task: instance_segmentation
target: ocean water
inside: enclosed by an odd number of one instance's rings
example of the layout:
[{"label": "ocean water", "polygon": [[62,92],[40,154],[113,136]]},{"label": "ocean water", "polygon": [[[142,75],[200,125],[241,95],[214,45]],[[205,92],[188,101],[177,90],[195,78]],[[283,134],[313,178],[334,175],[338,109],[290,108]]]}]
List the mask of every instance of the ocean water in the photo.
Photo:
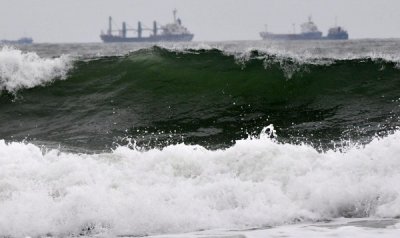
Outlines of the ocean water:
[{"label": "ocean water", "polygon": [[39,44],[20,46],[1,46],[0,51],[0,237],[134,237],[138,236],[169,237],[398,237],[400,233],[400,53],[400,40],[353,40],[349,41],[264,42],[260,41],[151,44]]}]

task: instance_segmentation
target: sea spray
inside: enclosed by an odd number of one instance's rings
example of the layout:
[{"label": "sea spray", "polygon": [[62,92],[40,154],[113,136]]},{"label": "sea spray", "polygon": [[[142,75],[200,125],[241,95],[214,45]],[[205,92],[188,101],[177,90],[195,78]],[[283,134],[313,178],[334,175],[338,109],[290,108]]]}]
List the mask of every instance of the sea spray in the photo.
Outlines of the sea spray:
[{"label": "sea spray", "polygon": [[400,196],[399,175],[400,132],[374,140],[363,148],[353,148],[344,153],[336,151],[318,152],[310,146],[278,143],[266,136],[236,141],[235,146],[222,150],[208,150],[203,147],[180,144],[143,152],[119,146],[113,153],[89,154],[66,153],[55,150],[44,150],[32,144],[0,141],[0,235],[5,236],[76,235],[88,232],[92,234],[105,232],[117,235],[138,235],[193,231],[204,229],[239,229],[270,226],[299,222],[325,220],[340,217],[399,217]]},{"label": "sea spray", "polygon": [[135,236],[158,234],[176,237],[268,237],[273,236],[316,237],[398,237],[398,218],[400,214],[399,151],[400,40],[353,40],[341,42],[270,42],[258,41],[189,43],[131,44],[34,44],[0,49],[0,171],[0,237]]},{"label": "sea spray", "polygon": [[[246,138],[248,133],[258,133],[266,122],[274,124],[279,132],[279,140],[291,143],[295,141],[306,142],[327,149],[346,140],[367,143],[376,135],[384,136],[394,131],[399,124],[400,107],[398,103],[400,70],[395,67],[395,62],[373,59],[334,60],[332,64],[291,63],[292,58],[281,58],[275,55],[267,55],[263,58],[259,52],[242,67],[234,57],[218,50],[193,50],[183,53],[157,47],[152,47],[135,51],[126,55],[81,60],[77,59],[63,80],[54,80],[53,76],[43,77],[43,82],[27,80],[28,84],[35,82],[40,85],[29,90],[19,89],[17,99],[4,93],[0,98],[0,132],[2,139],[19,141],[25,139],[39,143],[60,145],[70,148],[75,148],[79,151],[94,150],[101,151],[113,148],[114,143],[123,144],[118,138],[130,137],[136,139],[138,145],[153,148],[182,142],[216,149],[232,146],[235,140]],[[62,58],[46,59],[40,58],[50,65]],[[294,68],[300,67],[301,70],[288,70],[292,64]],[[268,56],[271,60],[266,68],[265,61]],[[58,72],[54,67],[48,72]],[[19,79],[18,72],[12,78]],[[14,90],[20,86],[9,86]],[[25,52],[18,55],[24,58]]]},{"label": "sea spray", "polygon": [[20,50],[5,46],[0,49],[0,91],[5,90],[9,92],[15,92],[24,88],[31,88],[49,83],[57,78],[61,79],[65,79],[67,72],[71,69],[72,65],[71,59],[65,55],[55,58],[42,58],[33,52],[23,52]]}]

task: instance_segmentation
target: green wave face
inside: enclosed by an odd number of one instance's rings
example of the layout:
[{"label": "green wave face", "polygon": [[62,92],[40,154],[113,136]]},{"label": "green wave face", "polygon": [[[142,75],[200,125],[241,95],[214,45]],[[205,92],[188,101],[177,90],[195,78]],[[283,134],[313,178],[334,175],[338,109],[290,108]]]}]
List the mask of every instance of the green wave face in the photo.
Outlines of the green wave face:
[{"label": "green wave face", "polygon": [[300,63],[293,59],[253,52],[245,62],[216,50],[207,50],[176,52],[155,47],[119,57],[107,57],[85,61],[77,61],[65,80],[60,80],[42,86],[20,91],[15,94],[3,92],[0,97],[0,135],[9,140],[27,139],[47,143],[57,143],[70,148],[88,148],[92,150],[102,150],[127,142],[126,138],[131,138],[144,148],[161,147],[167,144],[183,142],[190,144],[198,144],[213,148],[222,148],[231,145],[235,140],[259,133],[264,126],[274,124],[281,141],[298,142],[308,142],[323,148],[348,140],[364,143],[374,136],[389,133],[398,126],[400,85],[400,72],[395,63],[372,59],[333,60],[329,63]]}]

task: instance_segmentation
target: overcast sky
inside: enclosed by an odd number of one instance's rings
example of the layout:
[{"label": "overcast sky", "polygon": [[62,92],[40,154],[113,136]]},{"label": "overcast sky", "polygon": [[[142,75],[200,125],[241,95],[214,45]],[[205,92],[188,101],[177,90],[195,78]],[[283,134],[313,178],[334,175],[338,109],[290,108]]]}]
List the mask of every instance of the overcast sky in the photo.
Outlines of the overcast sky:
[{"label": "overcast sky", "polygon": [[0,39],[16,39],[22,36],[32,36],[36,42],[99,42],[100,31],[107,28],[107,20],[109,15],[113,16],[115,24],[119,27],[124,19],[130,26],[135,26],[139,20],[151,28],[153,19],[165,24],[172,21],[172,11],[175,7],[184,24],[195,36],[195,41],[248,40],[255,40],[260,39],[259,32],[264,30],[266,23],[270,32],[283,33],[292,32],[294,22],[299,32],[299,26],[310,14],[321,31],[326,34],[329,27],[334,25],[336,16],[338,24],[349,30],[350,38],[400,38],[400,0],[0,0]]}]

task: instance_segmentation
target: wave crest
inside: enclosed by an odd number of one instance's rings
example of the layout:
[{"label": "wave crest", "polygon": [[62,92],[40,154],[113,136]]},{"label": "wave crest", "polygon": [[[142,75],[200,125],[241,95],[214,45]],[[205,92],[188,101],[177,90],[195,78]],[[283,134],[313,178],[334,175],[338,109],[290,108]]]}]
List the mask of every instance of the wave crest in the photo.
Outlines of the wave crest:
[{"label": "wave crest", "polygon": [[72,67],[71,60],[68,56],[64,55],[57,58],[48,59],[42,58],[33,52],[26,52],[26,53],[16,49],[7,47],[3,47],[0,51],[0,91],[7,90],[5,91],[14,92],[24,88],[30,88],[50,82],[56,79],[56,78],[65,79],[67,73],[70,69]]},{"label": "wave crest", "polygon": [[31,144],[0,142],[0,236],[37,236],[45,234],[66,235],[105,231],[120,235],[138,235],[173,232],[183,232],[216,228],[239,229],[343,217],[397,217],[400,213],[400,189],[398,185],[400,164],[398,159],[400,131],[383,139],[376,139],[363,148],[351,148],[345,153],[334,151],[319,153],[311,147],[304,145],[281,144],[267,138],[241,140],[227,150],[210,151],[200,146],[190,146],[182,144],[142,152],[121,146],[112,153],[96,154],[81,154],[61,153],[57,150],[45,151]]}]

